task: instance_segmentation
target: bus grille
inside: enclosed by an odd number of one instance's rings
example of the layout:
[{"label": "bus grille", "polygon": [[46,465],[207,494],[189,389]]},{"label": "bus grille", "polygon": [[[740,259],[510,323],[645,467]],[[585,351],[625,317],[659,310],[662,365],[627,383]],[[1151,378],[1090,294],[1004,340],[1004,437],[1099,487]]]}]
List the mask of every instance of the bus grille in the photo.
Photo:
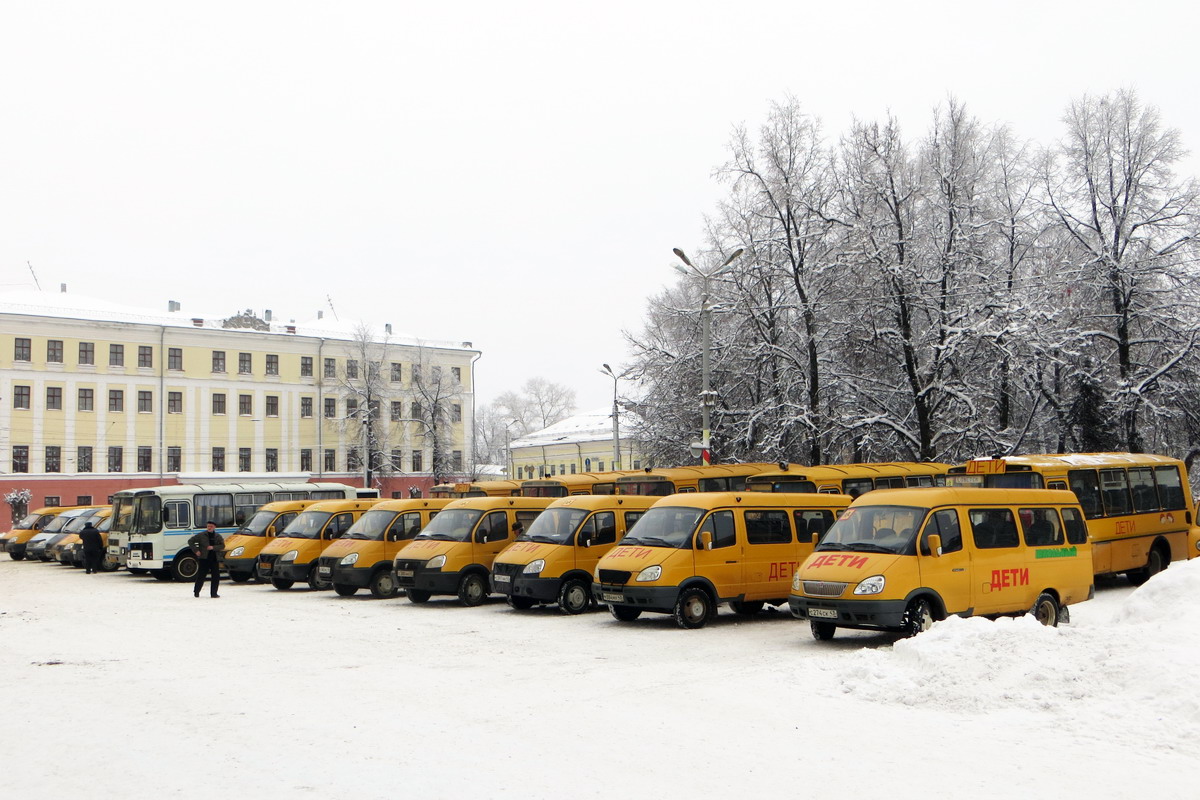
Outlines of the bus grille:
[{"label": "bus grille", "polygon": [[331,557],[320,557],[318,560],[318,567],[329,567],[331,570],[337,566],[341,559],[340,555]]},{"label": "bus grille", "polygon": [[803,586],[804,594],[808,596],[823,597],[840,597],[848,585],[847,583],[839,582],[817,581],[804,581]]},{"label": "bus grille", "polygon": [[493,574],[515,576],[523,570],[524,565],[509,563],[494,563],[492,570]]},{"label": "bus grille", "polygon": [[628,571],[600,569],[599,572],[599,581],[603,584],[623,585],[627,583],[632,573]]}]

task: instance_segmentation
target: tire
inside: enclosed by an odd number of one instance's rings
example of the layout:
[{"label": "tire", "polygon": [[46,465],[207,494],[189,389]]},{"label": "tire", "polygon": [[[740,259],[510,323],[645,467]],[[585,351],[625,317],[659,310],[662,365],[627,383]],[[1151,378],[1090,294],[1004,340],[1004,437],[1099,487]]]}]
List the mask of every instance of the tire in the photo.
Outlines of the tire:
[{"label": "tire", "polygon": [[355,595],[358,591],[359,587],[345,584],[334,583],[333,588],[337,595],[344,597],[349,597]]},{"label": "tire", "polygon": [[909,638],[929,629],[936,620],[932,605],[928,598],[921,597],[912,601],[906,610],[903,626],[903,634]]},{"label": "tire", "polygon": [[506,600],[507,604],[512,608],[519,610],[527,610],[533,607],[537,603],[533,599],[526,597],[522,597],[509,595]]},{"label": "tire", "polygon": [[199,559],[193,553],[186,553],[181,555],[176,555],[170,568],[171,574],[173,579],[180,582],[187,582],[194,581],[200,571]]},{"label": "tire", "polygon": [[748,616],[752,616],[757,614],[762,611],[765,605],[765,601],[732,601],[730,604],[732,610],[739,615]]},{"label": "tire", "polygon": [[388,599],[396,596],[398,592],[395,575],[390,569],[383,569],[376,573],[372,578],[369,587],[371,594],[375,597],[381,599]]},{"label": "tire", "polygon": [[634,607],[613,605],[611,603],[608,607],[610,614],[616,619],[623,622],[629,622],[637,619],[642,613],[640,609]]},{"label": "tire", "polygon": [[307,582],[310,589],[320,591],[332,588],[332,581],[320,578],[318,574],[318,565],[314,562],[311,566],[307,578]]},{"label": "tire", "polygon": [[564,582],[560,589],[557,600],[560,612],[571,615],[577,615],[590,610],[594,604],[589,585],[582,578],[571,578]]},{"label": "tire", "polygon": [[407,588],[405,593],[410,602],[417,604],[427,603],[431,596],[431,592],[414,588]]},{"label": "tire", "polygon": [[106,554],[102,560],[100,565],[100,569],[105,572],[112,572],[117,571],[120,567],[119,561],[114,558],[111,558]]},{"label": "tire", "polygon": [[681,592],[675,605],[673,615],[678,626],[687,629],[700,629],[715,615],[715,606],[707,592],[694,586]]},{"label": "tire", "polygon": [[235,583],[243,583],[247,582],[252,578],[251,574],[243,573],[235,573],[229,572],[229,578]]},{"label": "tire", "polygon": [[1126,576],[1130,583],[1135,586],[1141,586],[1154,576],[1166,568],[1166,562],[1163,556],[1161,548],[1157,547],[1151,549],[1148,558],[1146,566],[1140,569],[1126,572]]},{"label": "tire", "polygon": [[270,581],[273,587],[279,590],[286,590],[291,589],[295,582],[294,580],[290,579],[276,577],[272,577]]},{"label": "tire", "polygon": [[20,561],[25,559],[25,554],[23,553],[10,552],[9,554],[11,559],[14,561]]},{"label": "tire", "polygon": [[1059,606],[1055,598],[1047,592],[1043,592],[1038,597],[1033,606],[1028,613],[1035,617],[1036,620],[1046,626],[1057,627],[1059,616]]},{"label": "tire", "polygon": [[472,572],[464,575],[459,584],[458,593],[459,600],[464,606],[473,607],[480,605],[488,596],[487,579],[479,573]]},{"label": "tire", "polygon": [[827,641],[833,639],[837,628],[836,624],[829,622],[810,620],[810,629],[814,638],[819,641]]}]

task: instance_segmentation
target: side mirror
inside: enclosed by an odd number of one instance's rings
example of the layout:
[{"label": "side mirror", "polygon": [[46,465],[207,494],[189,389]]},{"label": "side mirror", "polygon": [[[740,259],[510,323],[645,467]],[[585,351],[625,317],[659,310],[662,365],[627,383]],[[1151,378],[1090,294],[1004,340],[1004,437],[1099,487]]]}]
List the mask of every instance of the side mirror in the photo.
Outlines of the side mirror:
[{"label": "side mirror", "polygon": [[169,507],[163,507],[161,512],[162,522],[170,522],[170,511]]},{"label": "side mirror", "polygon": [[933,557],[940,557],[942,554],[942,543],[940,535],[936,534],[930,534],[927,538],[927,542],[930,552]]},{"label": "side mirror", "polygon": [[700,533],[700,541],[701,545],[704,550],[711,550],[713,543],[713,536],[712,532],[707,530]]},{"label": "side mirror", "polygon": [[266,537],[272,537],[276,536],[276,525],[269,525],[266,531]]},{"label": "side mirror", "polygon": [[588,538],[583,539],[582,546],[587,547],[593,546],[592,545],[592,540],[589,536]]},{"label": "side mirror", "polygon": [[811,535],[811,545],[815,548],[819,542],[820,534],[814,531]]}]

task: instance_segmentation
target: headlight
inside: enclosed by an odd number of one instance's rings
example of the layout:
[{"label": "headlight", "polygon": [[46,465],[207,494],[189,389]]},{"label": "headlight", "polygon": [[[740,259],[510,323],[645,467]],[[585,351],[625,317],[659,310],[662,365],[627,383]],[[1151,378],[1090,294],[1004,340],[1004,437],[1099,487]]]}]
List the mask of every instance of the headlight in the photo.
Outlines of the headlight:
[{"label": "headlight", "polygon": [[235,558],[241,556],[245,550],[245,546],[238,546],[228,553],[228,557]]},{"label": "headlight", "polygon": [[794,593],[800,593],[802,589],[802,585],[799,573],[796,573],[793,578],[791,585],[791,588]]},{"label": "headlight", "polygon": [[446,564],[446,555],[443,554],[430,559],[425,566],[430,569],[440,569]]},{"label": "headlight", "polygon": [[281,556],[280,561],[291,561],[295,560],[298,556],[298,550],[290,550]]},{"label": "headlight", "polygon": [[661,579],[662,570],[661,565],[655,565],[644,569],[639,573],[635,580],[638,582],[642,582],[655,581]]},{"label": "headlight", "polygon": [[539,573],[544,569],[545,563],[544,559],[536,559],[525,566],[522,571],[525,574],[535,574]]},{"label": "headlight", "polygon": [[359,557],[359,553],[355,552],[347,555],[341,559],[340,564],[343,565],[352,565],[357,562]]},{"label": "headlight", "polygon": [[863,580],[856,587],[852,593],[856,595],[872,595],[881,593],[885,585],[885,578],[881,575],[876,575]]}]

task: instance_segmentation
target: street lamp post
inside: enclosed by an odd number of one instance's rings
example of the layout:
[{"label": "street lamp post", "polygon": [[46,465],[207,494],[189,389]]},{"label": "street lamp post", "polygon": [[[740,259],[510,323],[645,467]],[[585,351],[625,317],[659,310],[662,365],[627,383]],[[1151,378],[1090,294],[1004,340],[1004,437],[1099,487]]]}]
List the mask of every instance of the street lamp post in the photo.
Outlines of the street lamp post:
[{"label": "street lamp post", "polygon": [[711,342],[710,319],[711,309],[709,304],[710,296],[709,288],[711,279],[726,271],[735,259],[741,256],[744,251],[741,247],[736,250],[717,268],[707,271],[699,270],[681,249],[675,247],[672,252],[686,265],[688,269],[675,265],[676,269],[683,274],[699,277],[702,282],[701,307],[702,335],[702,385],[701,398],[702,424],[701,451],[702,464],[707,465],[711,464],[710,443],[710,422],[711,410],[715,405],[715,395],[710,388],[710,356]]},{"label": "street lamp post", "polygon": [[610,376],[613,380],[613,408],[612,412],[613,426],[613,453],[612,470],[621,470],[619,430],[618,383],[618,375],[615,374],[609,364],[603,363],[601,372]]}]

